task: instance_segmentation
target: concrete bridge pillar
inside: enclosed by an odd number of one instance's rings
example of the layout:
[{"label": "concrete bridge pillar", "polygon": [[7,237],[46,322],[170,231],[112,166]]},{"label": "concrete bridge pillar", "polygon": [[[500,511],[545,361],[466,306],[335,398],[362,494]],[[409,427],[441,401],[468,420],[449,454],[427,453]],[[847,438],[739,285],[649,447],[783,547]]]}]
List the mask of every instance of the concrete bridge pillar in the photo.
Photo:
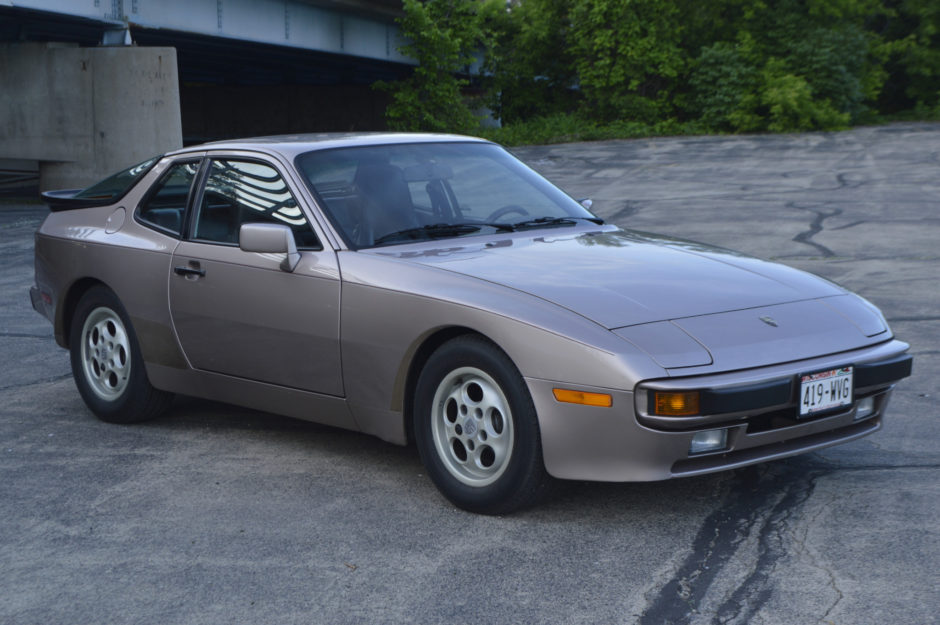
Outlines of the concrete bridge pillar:
[{"label": "concrete bridge pillar", "polygon": [[174,48],[128,46],[87,48],[55,43],[0,43],[0,159],[39,160],[40,190],[83,187],[121,169],[160,153],[182,147],[182,137],[176,52]]}]

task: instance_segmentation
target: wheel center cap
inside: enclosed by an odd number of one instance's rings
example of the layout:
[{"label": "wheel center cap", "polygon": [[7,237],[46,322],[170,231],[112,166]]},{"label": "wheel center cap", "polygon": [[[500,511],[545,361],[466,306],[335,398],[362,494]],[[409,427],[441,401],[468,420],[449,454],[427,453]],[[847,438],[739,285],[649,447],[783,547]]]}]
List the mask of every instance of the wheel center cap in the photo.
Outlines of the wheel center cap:
[{"label": "wheel center cap", "polygon": [[468,436],[473,436],[476,432],[478,428],[472,417],[469,417],[464,423],[464,433]]}]

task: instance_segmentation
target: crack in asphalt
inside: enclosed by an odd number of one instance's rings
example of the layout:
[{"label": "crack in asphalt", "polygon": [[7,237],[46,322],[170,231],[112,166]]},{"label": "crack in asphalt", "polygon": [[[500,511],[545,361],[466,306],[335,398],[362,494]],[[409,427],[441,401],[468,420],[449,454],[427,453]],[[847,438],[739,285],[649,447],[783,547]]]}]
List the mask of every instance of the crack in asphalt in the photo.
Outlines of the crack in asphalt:
[{"label": "crack in asphalt", "polygon": [[890,323],[899,322],[929,322],[940,321],[940,316],[899,316],[887,318]]},{"label": "crack in asphalt", "polygon": [[25,388],[36,385],[43,384],[53,383],[72,378],[72,373],[67,374],[20,383],[13,384],[5,386],[0,386],[0,392]]},{"label": "crack in asphalt", "polygon": [[887,465],[842,465],[835,461],[830,461],[834,468],[841,472],[848,471],[880,471],[901,470],[940,469],[940,463],[936,464],[909,464]]},{"label": "crack in asphalt", "polygon": [[793,540],[797,546],[798,552],[800,554],[809,561],[810,565],[826,574],[829,580],[829,587],[832,588],[836,595],[835,599],[825,612],[818,622],[825,623],[829,616],[840,602],[845,598],[844,594],[838,584],[838,578],[834,571],[826,566],[818,560],[814,552],[806,543],[806,541],[810,528],[815,527],[820,517],[829,510],[827,506],[821,506],[816,514],[803,526],[801,531],[792,533]]},{"label": "crack in asphalt", "polygon": [[816,479],[825,472],[813,471],[805,473],[785,473],[781,478],[786,481],[780,485],[780,478],[774,479],[773,486],[783,486],[783,495],[772,508],[759,527],[757,560],[747,577],[740,583],[730,597],[720,605],[712,621],[713,625],[724,625],[730,623],[748,623],[772,595],[773,589],[769,582],[778,561],[788,553],[786,535],[789,520],[796,510],[800,509],[813,492]]},{"label": "crack in asphalt", "polygon": [[830,229],[833,231],[842,230],[851,228],[860,225],[868,223],[868,220],[858,220],[847,224]]},{"label": "crack in asphalt", "polygon": [[609,217],[607,221],[612,223],[616,223],[620,220],[625,220],[635,215],[640,209],[642,205],[640,203],[632,201],[625,201],[622,208],[618,210]]},{"label": "crack in asphalt", "polygon": [[796,202],[788,202],[784,205],[788,208],[812,212],[816,216],[808,230],[798,233],[792,240],[796,242],[805,244],[815,248],[826,258],[834,257],[835,253],[827,247],[812,240],[815,235],[824,230],[823,222],[827,219],[842,214],[842,209],[836,208],[830,212],[826,212],[812,208],[798,205]]},{"label": "crack in asphalt", "polygon": [[[816,519],[801,524],[802,530],[793,529],[791,522],[813,494],[817,481],[835,471],[940,470],[940,464],[846,465],[817,458],[808,465],[760,465],[739,470],[730,481],[722,504],[706,518],[693,542],[691,552],[675,570],[671,579],[661,586],[637,622],[641,625],[682,625],[707,618],[712,625],[753,624],[761,609],[773,595],[772,580],[778,561],[790,554],[789,543],[793,542],[808,562],[828,576],[836,598],[817,622],[824,622],[843,598],[836,574],[817,559],[806,544],[806,536]],[[721,599],[718,608],[708,608],[709,595],[722,575],[732,575],[727,566],[742,557],[740,552],[749,539],[756,540],[757,555],[740,581],[732,581],[734,589]]]},{"label": "crack in asphalt", "polygon": [[706,519],[693,542],[692,550],[671,579],[660,589],[638,621],[639,625],[683,624],[703,615],[700,609],[704,604],[713,585],[744,542],[756,531],[758,555],[748,574],[714,612],[711,622],[717,625],[749,622],[772,595],[771,576],[778,560],[787,554],[785,535],[789,520],[812,494],[817,479],[831,471],[822,465],[807,471],[804,464],[798,468],[787,465],[763,465],[742,469],[734,475],[722,505]]},{"label": "crack in asphalt", "polygon": [[0,338],[26,338],[47,339],[52,338],[52,334],[38,334],[22,333],[0,332]]}]

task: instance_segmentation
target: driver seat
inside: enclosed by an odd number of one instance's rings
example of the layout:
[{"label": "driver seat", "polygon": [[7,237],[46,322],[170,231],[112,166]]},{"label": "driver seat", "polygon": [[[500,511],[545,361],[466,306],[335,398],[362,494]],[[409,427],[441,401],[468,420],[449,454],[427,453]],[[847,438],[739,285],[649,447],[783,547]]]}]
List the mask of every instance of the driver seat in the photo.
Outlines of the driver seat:
[{"label": "driver seat", "polygon": [[359,164],[353,180],[362,202],[362,219],[367,220],[374,240],[390,233],[418,226],[410,191],[401,169],[388,163],[365,162]]}]

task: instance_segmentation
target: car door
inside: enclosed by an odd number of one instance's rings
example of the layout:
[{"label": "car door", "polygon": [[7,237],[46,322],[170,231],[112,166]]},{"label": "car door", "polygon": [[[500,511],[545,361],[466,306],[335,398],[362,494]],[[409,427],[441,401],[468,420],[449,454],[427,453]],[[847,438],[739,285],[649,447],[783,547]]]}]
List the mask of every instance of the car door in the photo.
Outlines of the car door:
[{"label": "car door", "polygon": [[[296,202],[297,193],[293,193],[274,162],[252,156],[213,156],[204,161],[202,181],[191,208],[185,236],[174,252],[169,279],[170,311],[180,344],[192,368],[342,397],[343,391],[340,363],[339,330],[340,281],[335,253],[321,244],[322,239]],[[302,258],[292,273],[281,269],[283,254],[247,253],[238,247],[240,225],[249,222],[270,222],[290,226]]]}]

